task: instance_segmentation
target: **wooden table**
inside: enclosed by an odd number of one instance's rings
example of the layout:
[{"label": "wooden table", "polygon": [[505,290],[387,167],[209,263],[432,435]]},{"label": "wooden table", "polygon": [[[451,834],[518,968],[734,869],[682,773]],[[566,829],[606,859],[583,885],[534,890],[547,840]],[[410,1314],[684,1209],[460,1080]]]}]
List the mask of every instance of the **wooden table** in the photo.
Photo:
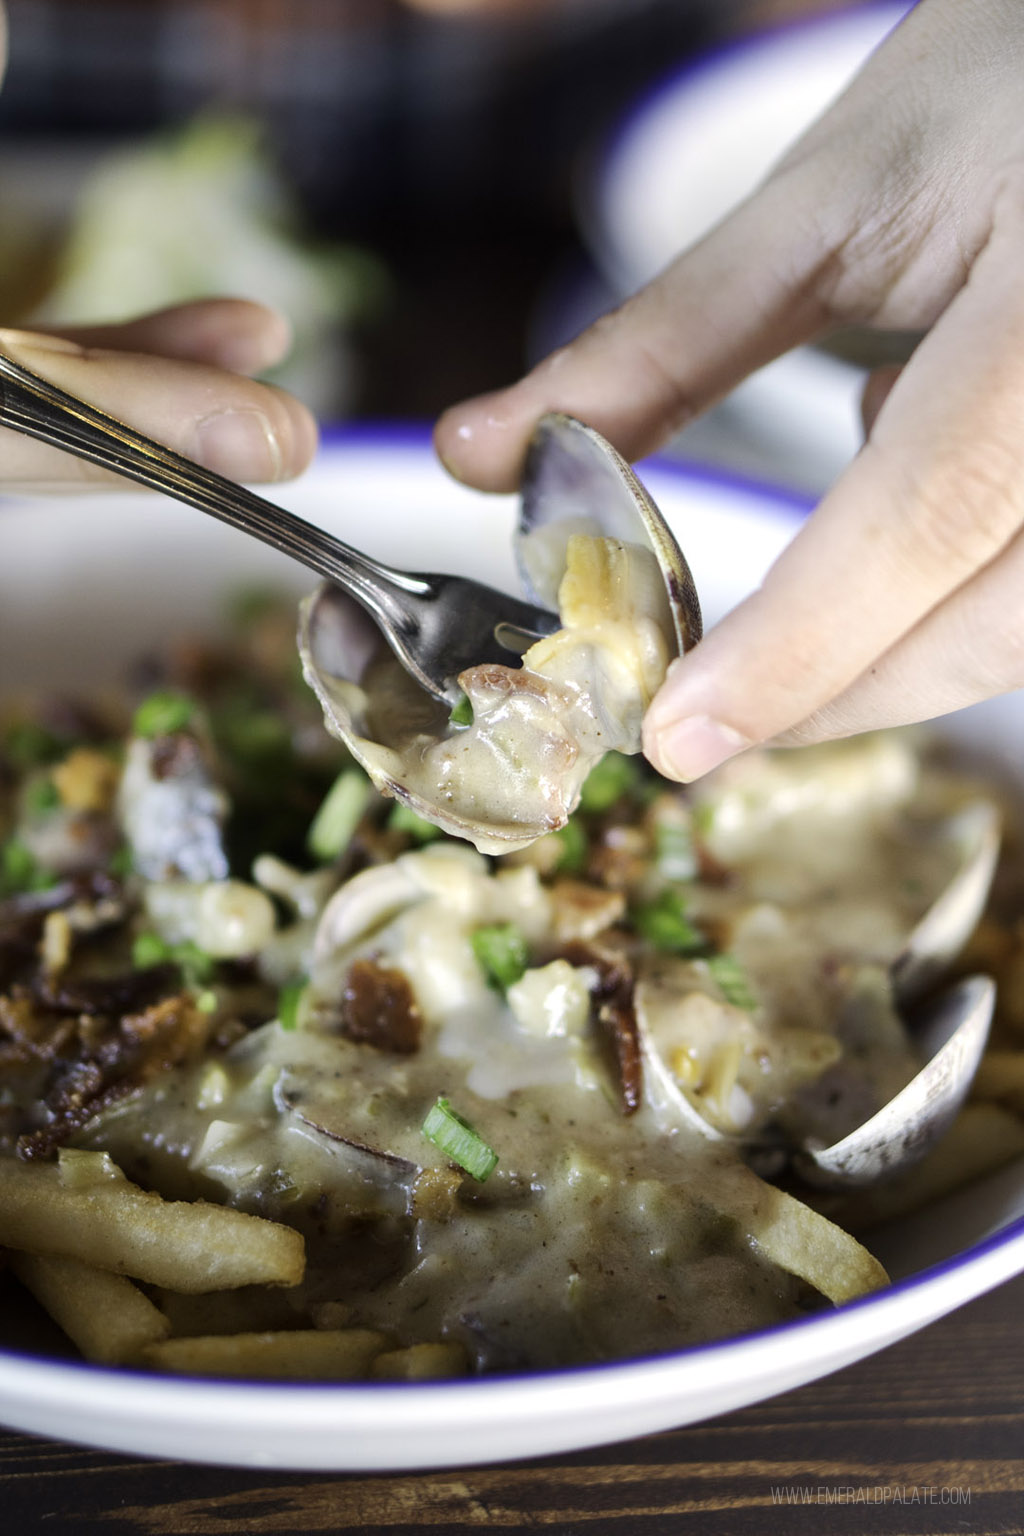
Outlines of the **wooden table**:
[{"label": "wooden table", "polygon": [[402,1476],[372,1476],[254,1472],[133,1459],[0,1432],[0,1529],[12,1536],[38,1531],[86,1536],[224,1536],[299,1536],[357,1530],[361,1535],[545,1528],[566,1536],[679,1536],[683,1531],[716,1536],[991,1536],[1024,1532],[1024,1282],[1022,1277],[869,1361],[775,1400],[693,1427],[558,1459]]}]

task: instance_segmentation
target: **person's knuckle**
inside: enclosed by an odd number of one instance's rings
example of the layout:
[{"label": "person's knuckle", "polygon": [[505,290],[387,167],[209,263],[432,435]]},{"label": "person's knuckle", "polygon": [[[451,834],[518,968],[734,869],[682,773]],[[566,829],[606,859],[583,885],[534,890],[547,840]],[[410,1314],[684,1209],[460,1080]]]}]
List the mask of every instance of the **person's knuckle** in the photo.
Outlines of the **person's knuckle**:
[{"label": "person's knuckle", "polygon": [[979,440],[966,442],[961,439],[937,443],[925,459],[904,472],[902,493],[897,496],[898,513],[891,523],[897,564],[908,567],[916,577],[932,573],[960,580],[992,560],[1019,528],[1024,517],[1024,476],[1020,448],[1000,434],[987,433]]}]

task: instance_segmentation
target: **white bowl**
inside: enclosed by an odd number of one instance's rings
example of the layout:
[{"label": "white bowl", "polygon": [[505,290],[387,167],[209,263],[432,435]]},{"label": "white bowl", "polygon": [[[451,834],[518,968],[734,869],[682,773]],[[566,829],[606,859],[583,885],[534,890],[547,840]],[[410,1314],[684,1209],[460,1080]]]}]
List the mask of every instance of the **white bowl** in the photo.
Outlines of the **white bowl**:
[{"label": "white bowl", "polygon": [[[850,81],[866,58],[910,8],[909,0],[886,0],[752,36],[674,71],[631,106],[609,136],[582,197],[581,224],[594,261],[613,292],[621,298],[642,286],[684,249],[697,241],[756,187],[773,164]],[[859,448],[862,371],[812,348],[800,348],[752,376],[699,429],[690,429],[680,444],[689,452],[714,457],[811,492],[823,490]]]},{"label": "white bowl", "polygon": [[[294,1386],[178,1379],[93,1367],[9,1348],[0,1351],[0,1421],[17,1429],[133,1454],[293,1470],[414,1470],[564,1452],[697,1421],[795,1387],[884,1347],[1024,1269],[1024,1170],[1017,1167],[903,1225],[881,1256],[898,1279],[888,1291],[766,1331],[653,1359],[522,1377],[420,1385]],[[111,676],[151,641],[191,628],[210,629],[223,591],[238,582],[273,579],[302,591],[310,581],[288,561],[183,506],[130,493],[0,504],[0,693],[42,684],[71,686]],[[512,500],[483,498],[451,483],[434,462],[425,432],[362,431],[334,436],[307,477],[279,494],[281,501],[382,557],[413,567],[465,569],[495,582],[512,582]],[[687,551],[711,619],[753,587],[799,524],[804,508],[782,496],[654,461],[641,470]],[[975,744],[993,746],[1018,768],[1024,759],[1024,701],[1017,697],[958,716],[949,729]]]}]

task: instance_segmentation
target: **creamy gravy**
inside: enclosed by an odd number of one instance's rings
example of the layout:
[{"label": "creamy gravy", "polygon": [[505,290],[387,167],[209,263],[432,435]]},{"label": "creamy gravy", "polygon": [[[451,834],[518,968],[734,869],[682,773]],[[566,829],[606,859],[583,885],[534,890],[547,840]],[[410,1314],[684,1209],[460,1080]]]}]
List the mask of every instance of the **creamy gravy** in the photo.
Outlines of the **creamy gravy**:
[{"label": "creamy gravy", "polygon": [[[730,852],[727,872],[690,882],[690,910],[742,966],[754,1006],[730,1003],[707,960],[666,955],[613,928],[636,970],[643,1090],[636,1113],[622,1114],[619,1085],[588,1006],[594,968],[559,957],[564,897],[530,865],[492,864],[462,844],[442,843],[359,875],[328,902],[307,960],[310,980],[296,1031],[268,1023],[215,1062],[169,1076],[107,1116],[86,1138],[140,1178],[172,1193],[200,1193],[296,1224],[308,1237],[312,1265],[297,1306],[339,1305],[350,1322],[388,1328],[403,1342],[457,1338],[476,1369],[516,1369],[642,1354],[762,1326],[792,1315],[819,1289],[836,1300],[885,1279],[869,1259],[848,1291],[841,1270],[801,1270],[802,1238],[783,1260],[773,1244],[779,1194],[744,1165],[734,1144],[704,1135],[679,1096],[720,1131],[765,1126],[832,1139],[912,1076],[916,1063],[894,1009],[887,967],[955,865],[956,852],[938,832],[961,790],[923,774],[908,740],[884,737],[760,764],[709,783],[698,808],[710,849]],[[419,1050],[400,1055],[343,1037],[339,1001],[357,959],[402,971],[423,1021]],[[420,1130],[436,1097],[445,1095],[500,1159],[484,1184],[460,1173]],[[475,929],[513,922],[531,948],[531,967],[505,998],[488,984],[471,948]],[[829,774],[847,788],[828,796]]]}]

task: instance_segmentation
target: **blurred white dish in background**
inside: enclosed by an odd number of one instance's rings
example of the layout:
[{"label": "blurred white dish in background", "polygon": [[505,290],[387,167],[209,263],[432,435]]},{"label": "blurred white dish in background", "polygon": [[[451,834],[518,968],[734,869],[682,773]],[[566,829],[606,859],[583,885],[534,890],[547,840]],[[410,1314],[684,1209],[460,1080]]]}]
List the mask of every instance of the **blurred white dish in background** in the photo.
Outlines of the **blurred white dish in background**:
[{"label": "blurred white dish in background", "polygon": [[[681,251],[698,240],[756,187],[779,157],[843,90],[868,56],[912,6],[903,0],[826,16],[753,37],[681,68],[632,107],[613,131],[582,201],[581,223],[593,258],[616,297],[622,298],[647,282]],[[863,370],[816,350],[803,347],[754,374],[721,405],[675,441],[679,451],[816,494],[830,484],[860,446],[859,400]]]},{"label": "blurred white dish in background", "polygon": [[[837,1310],[823,1310],[783,1326],[652,1359],[515,1377],[419,1384],[291,1385],[181,1379],[95,1367],[29,1353],[22,1334],[0,1346],[0,1422],[21,1430],[135,1454],[288,1470],[412,1470],[555,1454],[702,1420],[807,1382],[890,1344],[1024,1269],[1024,1169],[1017,1163],[897,1225],[876,1248],[896,1281],[892,1287]],[[161,499],[128,492],[0,504],[0,696],[48,685],[58,690],[118,677],[129,660],[170,635],[214,629],[224,595],[241,584],[274,582],[299,594],[311,581],[293,562],[196,512]],[[398,565],[466,571],[496,584],[515,583],[511,539],[516,499],[481,497],[449,481],[433,457],[426,432],[353,432],[336,437],[303,480],[276,493],[302,515]],[[802,510],[783,496],[654,461],[640,470],[688,555],[710,624],[755,585],[800,524]],[[1024,789],[1024,695],[1013,695],[952,718],[945,732],[999,756]]]}]

